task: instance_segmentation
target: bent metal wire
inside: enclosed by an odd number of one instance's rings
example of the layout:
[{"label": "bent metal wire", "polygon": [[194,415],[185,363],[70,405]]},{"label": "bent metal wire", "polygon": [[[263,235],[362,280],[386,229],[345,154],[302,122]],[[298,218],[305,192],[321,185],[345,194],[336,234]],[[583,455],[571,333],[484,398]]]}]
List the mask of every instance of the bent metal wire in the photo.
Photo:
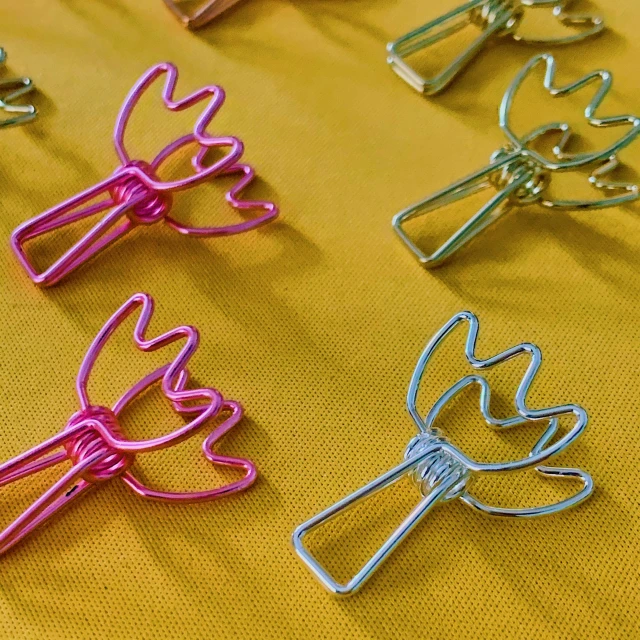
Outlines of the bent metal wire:
[{"label": "bent metal wire", "polygon": [[[26,77],[0,79],[0,109],[5,115],[0,118],[0,128],[4,128],[23,124],[32,120],[37,116],[37,110],[33,105],[27,104],[15,104],[15,102],[25,95],[34,90],[35,87],[32,80]],[[5,50],[0,47],[0,65],[4,65],[7,58],[7,54]]]},{"label": "bent metal wire", "polygon": [[[407,445],[404,462],[299,526],[293,534],[293,544],[300,557],[325,588],[337,595],[349,595],[357,591],[435,505],[458,499],[481,513],[495,516],[529,518],[553,514],[577,505],[587,499],[593,491],[593,481],[589,474],[579,469],[543,466],[546,461],[566,450],[584,431],[588,419],[586,411],[577,404],[567,404],[539,409],[527,407],[527,395],[542,361],[541,351],[535,344],[523,343],[487,359],[478,358],[475,353],[479,325],[475,315],[467,311],[455,315],[431,340],[420,357],[410,383],[407,398],[407,408],[419,432]],[[422,500],[350,581],[344,584],[338,583],[304,546],[303,537],[313,529],[406,476],[412,479],[422,495]],[[485,378],[475,374],[465,376],[449,388],[436,402],[423,419],[417,407],[417,396],[428,362],[441,343],[459,324],[465,322],[470,324],[464,354],[474,369],[482,370],[525,353],[530,357],[530,363],[514,397],[517,415],[502,419],[495,418],[490,411],[490,388]],[[548,426],[527,457],[507,462],[484,463],[474,460],[450,443],[433,424],[447,402],[472,383],[480,386],[480,409],[488,425],[500,431],[528,423],[548,422]],[[505,508],[482,503],[470,490],[474,478],[480,474],[496,474],[531,469],[547,477],[580,480],[583,488],[570,497],[552,504],[520,508]],[[558,417],[572,414],[575,422],[566,434],[554,441],[558,428]]]},{"label": "bent metal wire", "polygon": [[197,29],[204,26],[228,9],[236,4],[241,0],[208,0],[202,3],[202,5],[190,13],[181,7],[179,1],[173,0],[164,0],[165,4],[178,20],[188,29]]},{"label": "bent metal wire", "polygon": [[[81,365],[76,384],[80,407],[60,433],[0,466],[0,486],[5,486],[43,470],[70,461],[73,466],[0,534],[0,555],[5,552],[71,502],[95,485],[119,478],[140,497],[162,501],[196,502],[211,500],[248,488],[256,478],[256,468],[250,460],[219,455],[214,449],[218,440],[241,420],[242,409],[239,403],[224,399],[218,390],[210,388],[187,389],[189,375],[187,365],[199,342],[198,330],[190,326],[180,326],[154,338],[146,338],[147,330],[153,311],[153,299],[148,294],[138,293],[128,300],[107,322],[93,341]],[[244,477],[223,486],[201,491],[177,492],[156,489],[146,485],[134,475],[132,468],[137,454],[168,448],[188,439],[208,421],[223,416],[227,416],[207,437],[202,446],[204,456],[213,464],[244,469]],[[94,363],[108,340],[124,321],[139,307],[141,312],[132,336],[136,345],[142,352],[152,352],[180,340],[185,341],[175,359],[144,377],[123,395],[111,409],[90,402],[87,386]],[[160,380],[163,394],[180,416],[193,416],[186,424],[165,435],[135,442],[124,437],[118,418],[124,408],[149,387]]]},{"label": "bent metal wire", "polygon": [[[480,52],[486,44],[495,38],[509,38],[527,44],[559,45],[570,44],[599,34],[606,27],[601,17],[566,13],[572,0],[472,0],[434,20],[412,31],[387,45],[387,62],[398,75],[417,91],[429,95],[441,93]],[[481,34],[442,71],[432,78],[426,78],[421,75],[406,62],[405,57],[456,34],[468,25],[475,25],[481,28]],[[552,12],[562,26],[570,30],[567,35],[556,37],[525,37],[518,31],[528,9],[552,7]]]},{"label": "bent metal wire", "polygon": [[[125,100],[117,118],[114,134],[115,149],[121,164],[110,177],[17,227],[11,235],[12,249],[31,279],[37,284],[45,286],[55,284],[138,225],[149,225],[162,220],[181,234],[202,237],[209,237],[242,233],[270,221],[278,215],[278,207],[272,202],[244,199],[241,192],[254,180],[255,172],[251,166],[239,162],[244,150],[242,142],[234,136],[211,136],[206,129],[224,103],[225,91],[217,85],[208,85],[179,100],[173,98],[179,71],[172,63],[164,62],[151,67],[136,83]],[[208,101],[192,132],[170,143],[150,162],[132,159],[124,147],[124,137],[127,124],[140,98],[160,77],[166,75],[162,93],[163,104],[171,111],[181,111],[204,100]],[[262,211],[262,215],[234,224],[217,227],[192,227],[184,224],[169,215],[172,205],[172,192],[189,189],[212,178],[237,174],[241,177],[225,195],[227,201],[236,211],[245,212],[255,210]],[[104,211],[109,211],[86,235],[40,274],[30,262],[23,247],[27,241],[93,216]],[[158,176],[159,168],[181,149],[194,143],[197,150],[191,161],[195,173],[181,179],[165,181]],[[209,166],[205,164],[208,151],[214,149],[230,148],[223,157]]]},{"label": "bent metal wire", "polygon": [[[617,155],[635,140],[640,132],[640,118],[634,115],[623,115],[604,117],[598,115],[599,107],[612,86],[612,74],[605,70],[598,70],[562,87],[555,86],[556,62],[551,54],[542,54],[532,58],[516,76],[503,97],[499,111],[499,124],[509,143],[492,154],[488,165],[463,179],[403,210],[394,216],[392,224],[399,237],[424,267],[429,268],[439,265],[510,209],[535,203],[551,209],[588,211],[621,205],[639,199],[639,185],[608,180],[609,174],[621,165]],[[569,123],[555,122],[540,126],[523,136],[518,136],[512,128],[510,116],[514,98],[527,76],[541,64],[545,67],[543,86],[554,98],[566,96],[594,83],[599,85],[593,98],[585,109],[584,114],[590,125],[597,128],[624,127],[623,133],[618,139],[601,149],[590,153],[570,153],[568,149],[573,133]],[[412,241],[402,226],[409,220],[428,213],[487,189],[498,191],[478,211],[434,252],[428,255]],[[547,193],[554,173],[590,170],[589,183],[600,192],[613,194],[610,197],[592,200],[570,199],[552,199]],[[553,157],[549,158],[535,150],[535,144],[550,133],[559,137],[553,149]]]}]

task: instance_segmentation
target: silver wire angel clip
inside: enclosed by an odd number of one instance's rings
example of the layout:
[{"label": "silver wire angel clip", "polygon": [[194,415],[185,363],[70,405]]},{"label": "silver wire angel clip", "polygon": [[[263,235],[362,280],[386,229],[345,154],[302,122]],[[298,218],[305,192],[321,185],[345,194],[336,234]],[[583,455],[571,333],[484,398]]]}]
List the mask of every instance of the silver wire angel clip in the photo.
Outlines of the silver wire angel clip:
[{"label": "silver wire angel clip", "polygon": [[[499,124],[509,143],[492,154],[487,166],[403,210],[394,216],[392,224],[397,234],[424,267],[430,268],[440,264],[511,208],[536,203],[547,208],[586,211],[621,205],[638,199],[640,192],[637,184],[610,181],[608,177],[620,164],[618,154],[635,140],[640,132],[640,118],[634,115],[623,115],[604,117],[597,115],[599,107],[612,86],[612,74],[605,70],[596,70],[563,87],[555,87],[556,62],[551,54],[542,54],[532,58],[515,77],[502,99],[499,111]],[[510,116],[514,98],[527,76],[540,64],[545,64],[544,87],[554,98],[568,95],[592,83],[599,85],[592,100],[584,110],[584,114],[590,125],[597,128],[624,126],[624,132],[618,139],[597,151],[586,153],[569,153],[567,149],[574,132],[568,123],[556,122],[540,126],[523,136],[518,136],[511,127]],[[431,254],[426,254],[409,238],[402,225],[407,221],[477,193],[486,189],[498,190],[467,222]],[[612,193],[611,197],[591,200],[573,199],[554,199],[547,193],[554,174],[587,169],[590,174],[588,180],[590,185],[601,192]],[[554,147],[551,159],[535,149],[541,138],[551,133],[560,137]]]},{"label": "silver wire angel clip", "polygon": [[[387,45],[387,62],[396,73],[412,87],[423,94],[432,95],[443,91],[479,53],[489,41],[495,38],[509,37],[513,40],[527,44],[558,45],[570,44],[596,35],[602,32],[605,26],[603,19],[597,16],[571,14],[566,11],[572,0],[473,0],[408,33]],[[470,24],[481,28],[481,34],[441,72],[432,78],[425,78],[405,62],[405,57],[454,35]],[[553,15],[562,27],[569,29],[569,35],[554,37],[527,37],[518,32],[528,9],[551,7]]]},{"label": "silver wire angel clip", "polygon": [[[579,469],[542,466],[548,460],[566,450],[584,432],[588,419],[586,411],[580,405],[568,404],[540,409],[528,408],[526,401],[530,387],[542,362],[541,352],[535,344],[523,343],[487,359],[476,358],[475,351],[478,328],[478,318],[469,311],[456,314],[431,340],[420,357],[410,383],[407,399],[407,408],[419,432],[407,445],[404,462],[299,526],[293,534],[293,547],[311,571],[328,590],[338,595],[349,595],[357,591],[435,505],[458,499],[478,511],[493,516],[528,518],[556,513],[577,505],[587,499],[593,492],[593,481],[589,474]],[[309,531],[406,476],[410,476],[422,495],[420,502],[351,580],[344,584],[338,583],[304,546],[303,538]],[[482,370],[526,352],[531,360],[514,397],[517,415],[502,419],[495,418],[490,411],[490,389],[486,378],[475,374],[465,376],[444,392],[423,419],[416,406],[419,387],[430,358],[441,343],[462,321],[470,323],[464,354],[474,369]],[[547,422],[548,426],[527,457],[507,462],[481,463],[468,457],[433,426],[436,419],[446,403],[463,389],[472,384],[480,385],[480,409],[487,424],[497,430],[503,430],[531,422]],[[481,474],[496,474],[531,469],[545,476],[582,481],[582,488],[572,496],[552,504],[521,508],[504,508],[483,503],[470,492],[474,478]],[[574,424],[564,435],[554,440],[558,429],[558,417],[574,416]]]},{"label": "silver wire angel clip", "polygon": [[[37,114],[36,108],[32,105],[28,104],[15,104],[15,101],[31,91],[35,88],[31,79],[27,77],[0,79],[0,111],[6,113],[7,117],[0,117],[0,128],[4,128],[23,124],[35,118]],[[7,58],[6,51],[0,47],[0,65],[4,64]]]}]

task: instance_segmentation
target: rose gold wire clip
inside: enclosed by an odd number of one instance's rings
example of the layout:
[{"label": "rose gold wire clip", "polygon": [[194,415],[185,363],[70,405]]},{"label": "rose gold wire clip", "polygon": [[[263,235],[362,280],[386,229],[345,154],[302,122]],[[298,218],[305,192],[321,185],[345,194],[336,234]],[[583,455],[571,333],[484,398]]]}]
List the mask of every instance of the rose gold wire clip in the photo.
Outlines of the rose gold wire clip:
[{"label": "rose gold wire clip", "polygon": [[[218,390],[210,388],[187,388],[189,376],[187,364],[199,345],[198,330],[190,326],[181,326],[156,337],[147,338],[147,330],[153,311],[153,299],[148,294],[138,293],[128,300],[107,322],[93,341],[81,365],[76,384],[80,407],[60,433],[0,466],[0,486],[7,485],[62,463],[71,462],[72,466],[48,489],[0,534],[0,555],[5,552],[75,499],[95,486],[118,477],[140,497],[167,502],[197,502],[211,500],[246,489],[256,478],[256,467],[249,460],[219,455],[214,446],[243,417],[240,403],[224,399]],[[174,492],[149,487],[135,475],[132,468],[137,454],[165,449],[185,441],[203,427],[206,422],[224,416],[223,421],[211,432],[202,445],[203,454],[212,464],[243,469],[244,475],[241,479],[213,489],[187,492]],[[87,386],[93,366],[102,349],[119,326],[139,308],[141,312],[134,330],[134,343],[142,352],[153,352],[178,341],[185,341],[175,359],[144,377],[123,395],[112,408],[92,403],[88,395]],[[152,385],[159,382],[164,395],[178,415],[190,418],[184,425],[165,435],[146,440],[134,441],[126,438],[119,423],[119,414],[139,395]]]},{"label": "rose gold wire clip", "polygon": [[[507,38],[526,44],[538,44],[547,46],[571,44],[600,34],[605,27],[603,19],[598,16],[572,14],[568,10],[573,0],[472,0],[446,14],[410,32],[387,45],[387,61],[395,73],[417,91],[426,95],[432,95],[442,92],[453,82],[490,41]],[[467,48],[460,52],[446,68],[432,78],[424,77],[408,64],[405,58],[452,36],[469,26],[479,27],[481,33]],[[527,37],[519,31],[527,10],[549,8],[559,25],[567,30],[566,35],[552,36]]]},{"label": "rose gold wire clip", "polygon": [[[199,237],[225,236],[249,231],[274,219],[278,214],[278,207],[273,202],[245,199],[241,193],[254,181],[255,173],[252,167],[239,161],[244,151],[243,143],[234,136],[213,136],[206,130],[226,99],[223,89],[215,85],[208,85],[181,99],[173,98],[179,72],[173,64],[166,62],[151,67],[136,83],[125,100],[117,118],[114,136],[115,148],[121,164],[110,177],[17,227],[12,234],[11,243],[15,254],[29,276],[36,284],[46,286],[57,283],[87,261],[138,226],[147,226],[162,220],[181,234]],[[131,158],[125,148],[124,137],[127,124],[140,97],[162,76],[165,76],[162,94],[163,103],[171,112],[181,111],[203,101],[206,105],[192,132],[168,143],[151,162]],[[258,215],[234,224],[216,227],[193,227],[183,224],[170,215],[173,202],[172,193],[192,188],[210,179],[229,175],[238,177],[236,183],[225,195],[226,201],[233,209],[244,214],[257,211]],[[27,256],[24,245],[29,241],[107,211],[87,234],[44,271],[38,272]],[[196,151],[191,160],[193,174],[180,179],[165,181],[158,176],[159,167],[188,145],[196,145]],[[228,149],[223,157],[210,165],[205,165],[207,153],[212,149]]]},{"label": "rose gold wire clip", "polygon": [[164,0],[165,4],[178,20],[187,28],[193,30],[203,27],[228,9],[236,4],[241,0],[207,0],[191,13],[181,7],[181,2],[174,0]]},{"label": "rose gold wire clip", "polygon": [[[564,86],[556,86],[556,65],[554,57],[549,54],[542,54],[532,58],[515,77],[504,95],[499,110],[499,125],[508,142],[491,155],[489,164],[446,188],[404,209],[394,216],[392,226],[401,240],[425,268],[432,268],[441,264],[506,213],[521,206],[537,205],[558,211],[592,211],[628,204],[640,198],[640,188],[636,183],[612,180],[613,174],[620,165],[619,154],[636,140],[640,132],[640,118],[632,114],[601,117],[601,104],[610,90],[613,82],[612,74],[606,70],[596,70]],[[595,85],[593,96],[584,110],[584,116],[590,126],[597,128],[613,127],[621,131],[616,140],[594,151],[577,153],[569,152],[575,134],[567,122],[554,122],[540,125],[523,135],[516,133],[512,125],[511,112],[515,97],[526,79],[540,67],[544,70],[542,81],[544,89],[555,99],[569,95],[591,85]],[[486,203],[464,224],[440,246],[430,253],[424,251],[410,238],[405,226],[408,221],[484,191],[489,191]],[[553,195],[554,176],[561,173],[584,174],[584,183],[594,190],[594,198],[559,198]],[[550,136],[557,140],[549,152],[543,153],[540,142]]]},{"label": "rose gold wire clip", "polygon": [[[0,128],[5,128],[24,124],[36,118],[37,112],[35,105],[16,103],[20,98],[36,89],[31,78],[23,77],[16,78],[0,79],[0,110],[4,115],[0,119]],[[4,65],[7,58],[7,54],[5,50],[0,47],[0,65]]]},{"label": "rose gold wire clip", "polygon": [[[592,495],[594,484],[590,475],[579,469],[554,466],[548,466],[548,461],[569,448],[586,428],[588,418],[585,409],[574,403],[533,410],[527,403],[530,388],[542,363],[542,353],[535,344],[522,343],[486,359],[478,358],[475,353],[479,324],[476,316],[470,312],[461,312],[446,323],[427,345],[419,359],[409,385],[406,407],[419,433],[410,440],[405,452],[403,462],[299,526],[293,534],[294,548],[305,564],[326,589],[337,595],[350,595],[361,587],[435,506],[458,500],[482,514],[501,517],[530,518],[555,514],[580,504]],[[304,544],[304,538],[309,532],[404,477],[411,478],[421,495],[419,502],[402,523],[352,578],[347,583],[339,583],[316,559]],[[467,361],[478,372],[523,354],[531,360],[515,394],[515,416],[497,419],[490,411],[490,387],[486,379],[477,373],[466,375],[446,390],[424,416],[417,407],[417,397],[425,371],[435,351],[453,330],[463,322],[469,325],[465,350]],[[528,455],[517,459],[500,462],[480,462],[469,457],[433,425],[450,400],[471,384],[480,386],[480,411],[488,426],[499,432],[527,424],[544,426],[544,431]],[[545,505],[511,508],[487,504],[474,495],[473,480],[479,476],[492,476],[523,471],[534,468],[543,477],[577,481],[583,486],[568,497]],[[562,415],[573,420],[573,424],[564,435],[559,435],[559,419]]]}]

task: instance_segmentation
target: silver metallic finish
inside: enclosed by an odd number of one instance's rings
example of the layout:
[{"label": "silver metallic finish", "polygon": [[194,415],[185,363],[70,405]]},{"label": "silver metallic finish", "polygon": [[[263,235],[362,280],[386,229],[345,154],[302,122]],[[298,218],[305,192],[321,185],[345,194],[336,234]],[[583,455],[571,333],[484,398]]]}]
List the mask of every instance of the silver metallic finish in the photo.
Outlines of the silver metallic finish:
[{"label": "silver metallic finish", "polygon": [[[599,16],[577,15],[566,13],[571,0],[472,0],[434,20],[410,32],[387,45],[387,62],[396,73],[412,87],[423,94],[430,95],[442,92],[478,54],[488,42],[495,38],[509,37],[516,41],[528,44],[561,45],[574,43],[601,33],[606,25]],[[409,55],[432,45],[455,34],[471,24],[480,27],[480,35],[442,71],[432,78],[425,78],[409,65],[405,59]],[[532,38],[523,37],[518,30],[527,9],[550,7],[558,22],[569,30],[567,36]]]},{"label": "silver metallic finish", "polygon": [[[578,505],[593,493],[593,481],[589,474],[580,469],[542,466],[551,458],[563,452],[583,433],[588,420],[586,411],[577,404],[567,404],[539,409],[528,408],[526,399],[543,357],[538,347],[529,343],[523,343],[487,359],[478,358],[475,354],[479,320],[471,312],[465,311],[454,316],[431,340],[420,357],[410,383],[407,398],[407,408],[419,432],[409,443],[402,463],[297,527],[293,535],[293,544],[297,553],[326,589],[337,595],[349,595],[361,588],[364,583],[435,505],[458,499],[481,513],[495,516],[528,518],[553,514]],[[309,531],[406,476],[410,476],[422,495],[420,502],[351,580],[344,584],[338,583],[304,546],[303,538]],[[516,392],[515,399],[516,415],[500,419],[490,413],[490,388],[485,378],[477,374],[467,375],[450,387],[436,402],[423,419],[417,408],[417,394],[429,360],[441,343],[459,324],[465,322],[470,324],[464,354],[474,369],[483,370],[524,353],[530,357],[530,363]],[[468,457],[433,426],[438,415],[450,399],[472,383],[480,386],[480,407],[482,415],[489,426],[499,431],[528,423],[547,422],[546,429],[529,454],[517,460],[494,463],[482,463]],[[581,480],[582,488],[570,497],[551,504],[519,508],[504,508],[483,503],[471,493],[474,478],[481,474],[498,474],[532,468],[550,478]],[[566,434],[554,441],[558,428],[558,417],[573,415],[574,423]]]},{"label": "silver metallic finish", "polygon": [[[499,125],[509,141],[506,145],[492,154],[489,165],[394,215],[392,224],[397,234],[424,267],[429,268],[439,265],[511,208],[535,203],[552,209],[588,211],[621,205],[638,199],[640,192],[637,184],[610,181],[607,176],[620,165],[618,154],[635,140],[640,132],[640,117],[628,114],[600,118],[598,109],[612,86],[612,74],[605,70],[594,71],[577,80],[562,87],[555,87],[556,62],[551,54],[542,54],[532,58],[516,76],[504,95],[499,110]],[[519,136],[512,130],[510,114],[515,97],[526,77],[539,65],[545,65],[543,87],[554,97],[562,97],[573,93],[590,84],[600,85],[583,113],[590,125],[597,128],[622,127],[623,134],[603,149],[588,153],[571,153],[567,151],[573,132],[569,124],[564,122],[553,122],[540,126],[523,136]],[[402,225],[407,221],[487,189],[497,191],[473,216],[437,249],[428,255],[409,238]],[[558,200],[548,197],[548,188],[555,173],[583,170],[590,171],[589,182],[595,189],[610,196],[591,200],[572,199]],[[549,158],[535,150],[535,144],[550,133],[559,139],[552,149],[553,157]]]},{"label": "silver metallic finish", "polygon": [[[27,104],[15,104],[15,101],[31,91],[35,88],[31,78],[21,77],[0,80],[0,111],[8,114],[7,117],[0,117],[0,128],[4,128],[23,124],[34,119],[37,114],[37,110],[33,105]],[[6,51],[0,47],[0,65],[5,63],[7,56]]]}]

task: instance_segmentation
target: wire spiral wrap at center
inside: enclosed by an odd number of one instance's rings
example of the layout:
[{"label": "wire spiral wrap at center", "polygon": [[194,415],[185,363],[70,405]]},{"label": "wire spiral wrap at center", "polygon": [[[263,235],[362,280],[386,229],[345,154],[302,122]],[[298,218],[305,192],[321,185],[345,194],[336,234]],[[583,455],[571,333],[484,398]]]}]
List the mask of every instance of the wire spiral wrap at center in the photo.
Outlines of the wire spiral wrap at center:
[{"label": "wire spiral wrap at center", "polygon": [[[94,428],[89,426],[80,430],[64,443],[64,447],[69,457],[74,465],[83,463],[100,453],[99,459],[82,475],[87,482],[101,482],[109,480],[123,473],[133,464],[134,456],[117,451],[105,441],[102,435]],[[67,430],[88,419],[96,420],[109,431],[119,438],[124,437],[114,412],[105,407],[92,406],[74,414],[67,425]]]},{"label": "wire spiral wrap at center", "polygon": [[[128,213],[129,218],[137,224],[151,224],[163,218],[171,208],[172,199],[169,193],[157,191],[148,186],[136,175],[123,175],[121,182],[111,189],[111,194],[116,204],[124,204],[141,197],[141,201],[134,205]],[[155,180],[159,180],[148,163],[141,161],[132,161],[117,171],[121,172],[130,167],[136,167]]]},{"label": "wire spiral wrap at center", "polygon": [[508,19],[504,27],[498,33],[498,35],[507,35],[512,34],[519,24],[524,13],[523,9],[516,0],[487,0],[479,6],[471,10],[469,16],[470,22],[484,30],[488,29],[497,21],[508,15]]},{"label": "wire spiral wrap at center", "polygon": [[424,459],[420,462],[411,474],[411,477],[423,496],[427,496],[439,484],[447,478],[455,477],[455,483],[442,499],[444,501],[449,501],[460,497],[466,489],[466,485],[472,473],[451,454],[439,447],[447,441],[436,432],[418,434],[409,443],[405,452],[405,460],[423,453],[427,454]]}]

